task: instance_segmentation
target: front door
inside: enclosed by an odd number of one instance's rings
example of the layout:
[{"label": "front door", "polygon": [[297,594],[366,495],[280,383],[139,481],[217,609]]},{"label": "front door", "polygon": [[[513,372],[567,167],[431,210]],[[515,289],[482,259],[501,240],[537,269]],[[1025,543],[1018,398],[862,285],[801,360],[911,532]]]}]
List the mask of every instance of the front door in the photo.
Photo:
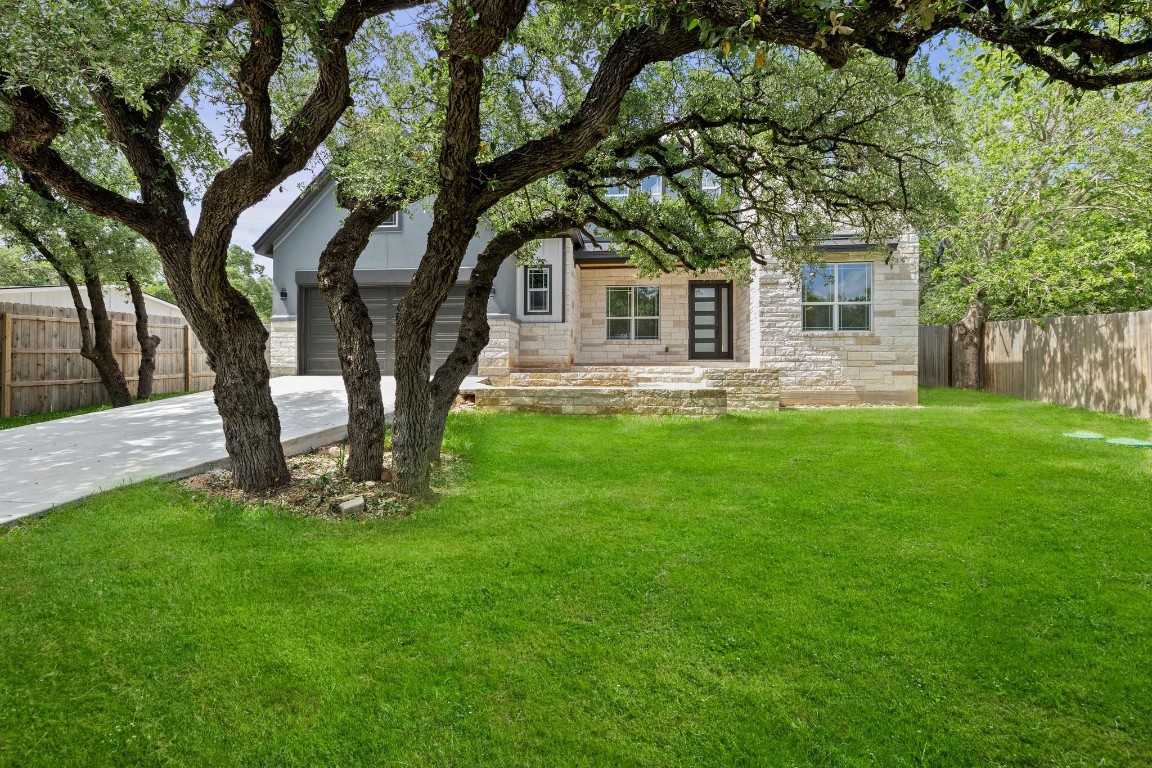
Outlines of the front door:
[{"label": "front door", "polygon": [[689,285],[689,318],[690,322],[689,359],[732,359],[732,299],[731,282],[703,281],[691,281]]}]

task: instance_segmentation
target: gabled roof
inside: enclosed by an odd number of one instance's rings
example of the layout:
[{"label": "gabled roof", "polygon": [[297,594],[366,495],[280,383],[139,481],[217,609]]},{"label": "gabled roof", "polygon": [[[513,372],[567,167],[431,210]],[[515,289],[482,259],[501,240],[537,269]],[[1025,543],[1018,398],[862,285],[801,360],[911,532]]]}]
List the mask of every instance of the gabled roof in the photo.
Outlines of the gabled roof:
[{"label": "gabled roof", "polygon": [[275,241],[285,234],[324,192],[332,176],[326,167],[313,179],[301,193],[254,243],[253,250],[259,255],[271,257]]}]

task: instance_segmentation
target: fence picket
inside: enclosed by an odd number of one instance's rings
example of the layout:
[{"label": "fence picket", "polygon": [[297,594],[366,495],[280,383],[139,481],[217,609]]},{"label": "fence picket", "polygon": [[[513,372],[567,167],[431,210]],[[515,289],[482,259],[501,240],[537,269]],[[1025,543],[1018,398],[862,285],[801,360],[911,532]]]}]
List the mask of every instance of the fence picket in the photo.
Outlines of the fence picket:
[{"label": "fence picket", "polygon": [[[988,322],[986,327],[982,375],[985,391],[1144,418],[1152,418],[1152,310],[1140,312]],[[948,362],[951,351],[951,325],[920,327],[919,373],[922,386],[949,386]]]},{"label": "fence picket", "polygon": [[[15,416],[39,412],[71,409],[107,401],[107,395],[92,364],[80,355],[80,325],[74,311],[61,308],[26,305],[2,304],[0,308],[0,416]],[[199,346],[183,318],[158,316],[150,318],[150,331],[161,338],[154,378],[154,391],[158,394],[205,390],[213,387],[214,375],[207,366],[206,353]],[[140,352],[134,329],[134,317],[125,313],[114,313],[113,349],[129,383],[134,384],[138,379]]]}]

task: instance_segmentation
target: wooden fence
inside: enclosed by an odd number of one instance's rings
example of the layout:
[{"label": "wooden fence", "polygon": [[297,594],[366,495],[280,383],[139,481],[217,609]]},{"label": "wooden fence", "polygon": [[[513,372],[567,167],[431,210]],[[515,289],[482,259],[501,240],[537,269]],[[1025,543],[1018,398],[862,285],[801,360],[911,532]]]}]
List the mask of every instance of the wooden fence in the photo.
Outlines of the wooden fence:
[{"label": "wooden fence", "polygon": [[[992,322],[986,323],[982,359],[982,377],[985,391],[1144,418],[1152,418],[1152,310],[1140,312]],[[951,326],[920,327],[919,373],[922,386],[950,386],[956,336]]]},{"label": "wooden fence", "polygon": [[[108,401],[108,397],[92,364],[80,355],[80,322],[72,309],[29,305],[0,304],[0,417],[71,409]],[[153,390],[157,394],[200,391],[212,388],[215,375],[208,366],[205,352],[183,317],[150,317],[150,332],[160,337]],[[133,315],[124,313],[110,313],[114,321],[113,348],[131,389],[135,392],[140,356]]]}]

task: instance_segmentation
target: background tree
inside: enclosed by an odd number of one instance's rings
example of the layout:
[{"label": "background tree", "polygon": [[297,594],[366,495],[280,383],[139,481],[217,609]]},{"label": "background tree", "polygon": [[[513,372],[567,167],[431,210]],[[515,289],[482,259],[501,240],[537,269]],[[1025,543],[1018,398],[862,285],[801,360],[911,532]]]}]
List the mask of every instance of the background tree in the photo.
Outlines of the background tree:
[{"label": "background tree", "polygon": [[[161,339],[149,333],[147,312],[137,275],[148,277],[157,269],[156,253],[131,232],[107,220],[95,217],[57,198],[41,180],[31,175],[20,176],[9,167],[0,178],[0,229],[7,239],[24,245],[23,264],[37,259],[51,270],[58,282],[69,289],[80,324],[81,338],[81,355],[92,363],[114,407],[129,405],[133,399],[114,350],[114,325],[104,298],[104,285],[122,285],[131,296],[136,315],[137,335],[141,350],[138,378],[137,398],[144,399],[151,397],[156,347]],[[87,296],[87,303],[79,287],[82,282]]]},{"label": "background tree", "polygon": [[[8,244],[10,245],[0,245],[0,286],[50,286],[59,284],[60,280],[57,274],[32,251],[25,246]],[[12,238],[12,242],[20,242]]]},{"label": "background tree", "polygon": [[923,252],[921,322],[957,324],[956,382],[962,387],[979,388],[979,354],[986,320],[1127,311],[1152,307],[1152,192],[1146,166],[1152,154],[1152,91],[1146,83],[1120,87],[1108,94],[1081,93],[1062,83],[1045,84],[1043,75],[1020,67],[1016,57],[981,47],[965,49],[967,67],[961,72],[958,108],[966,151],[958,161],[949,165],[943,177],[955,203],[954,215],[938,226]]},{"label": "background tree", "polygon": [[[264,267],[256,261],[255,254],[248,249],[232,244],[228,250],[226,273],[230,283],[247,298],[263,322],[268,323],[271,317],[273,284]],[[157,279],[146,287],[146,292],[151,295],[175,303],[175,296],[162,275],[157,275]]]}]

